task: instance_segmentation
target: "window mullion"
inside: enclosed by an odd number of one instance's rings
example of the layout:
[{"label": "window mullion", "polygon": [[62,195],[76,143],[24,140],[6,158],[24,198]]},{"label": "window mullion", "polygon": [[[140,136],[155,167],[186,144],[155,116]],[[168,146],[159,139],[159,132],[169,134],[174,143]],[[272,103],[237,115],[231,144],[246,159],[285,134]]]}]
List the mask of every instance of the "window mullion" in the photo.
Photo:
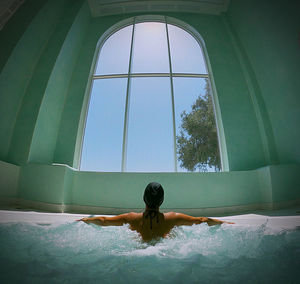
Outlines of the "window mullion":
[{"label": "window mullion", "polygon": [[[169,77],[171,74],[169,73],[131,73],[130,76],[131,78],[138,77]],[[173,79],[175,77],[179,77],[198,78],[209,78],[208,74],[204,74],[186,73],[172,73],[172,75]],[[101,79],[105,79],[122,78],[126,78],[128,77],[128,73],[124,74],[116,74],[98,75],[94,75],[93,78],[94,80]]]},{"label": "window mullion", "polygon": [[121,170],[122,172],[126,171],[127,151],[128,131],[128,118],[129,116],[130,98],[131,77],[130,77],[132,61],[133,49],[134,35],[136,18],[134,18],[133,25],[131,41],[130,54],[129,60],[128,77],[127,83],[126,98],[125,109],[124,126],[123,135],[122,154],[122,161]]},{"label": "window mullion", "polygon": [[173,146],[174,152],[174,171],[177,172],[177,156],[176,137],[176,133],[175,114],[175,107],[174,96],[173,77],[172,68],[171,57],[170,48],[169,35],[168,31],[167,18],[165,18],[166,30],[167,39],[168,49],[169,62],[170,74],[170,80],[171,92],[172,108],[172,112],[173,130],[173,142],[174,148]]}]

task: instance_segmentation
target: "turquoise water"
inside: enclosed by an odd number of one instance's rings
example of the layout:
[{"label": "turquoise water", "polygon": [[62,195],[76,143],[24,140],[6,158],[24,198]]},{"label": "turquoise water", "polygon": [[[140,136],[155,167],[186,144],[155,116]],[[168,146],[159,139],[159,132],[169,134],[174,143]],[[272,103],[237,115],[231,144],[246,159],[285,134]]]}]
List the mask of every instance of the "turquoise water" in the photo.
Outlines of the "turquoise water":
[{"label": "turquoise water", "polygon": [[14,223],[0,224],[0,261],[1,283],[176,283],[299,283],[300,253],[300,230],[280,231],[274,231],[265,224],[259,227],[248,227],[226,225],[209,227],[205,224],[175,228],[170,237],[149,244],[143,243],[136,232],[129,230],[127,226],[119,227],[101,227],[74,222],[74,223],[37,224],[23,223]]}]

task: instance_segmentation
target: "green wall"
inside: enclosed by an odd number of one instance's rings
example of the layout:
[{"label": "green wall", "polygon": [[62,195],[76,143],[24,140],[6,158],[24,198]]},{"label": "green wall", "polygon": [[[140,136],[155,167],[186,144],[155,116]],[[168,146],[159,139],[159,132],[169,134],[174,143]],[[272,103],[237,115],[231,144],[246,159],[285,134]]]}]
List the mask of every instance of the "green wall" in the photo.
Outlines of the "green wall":
[{"label": "green wall", "polygon": [[18,194],[18,187],[20,171],[20,167],[17,166],[12,164],[7,163],[0,161],[0,205],[1,203],[1,198],[16,198]]},{"label": "green wall", "polygon": [[196,175],[192,173],[168,174],[170,173],[154,173],[150,174],[142,173],[105,173],[99,174],[84,172],[78,172],[74,182],[73,204],[82,204],[92,206],[98,206],[102,203],[102,206],[122,208],[143,208],[144,204],[142,198],[144,189],[146,184],[152,181],[157,181],[164,185],[166,197],[162,208],[200,208],[242,205],[261,202],[261,194],[259,185],[259,179],[256,171],[250,171],[246,172],[229,172],[220,174],[212,173],[205,173],[200,175]]},{"label": "green wall", "polygon": [[[15,46],[1,72],[0,79],[0,111],[1,115],[0,126],[0,151],[1,159],[12,162],[19,163],[26,160],[26,152],[31,140],[29,132],[34,126],[38,109],[38,101],[42,99],[43,91],[43,87],[46,83],[52,66],[49,60],[50,54],[47,56],[43,56],[44,51],[47,50],[47,44],[60,18],[63,15],[64,1],[48,1],[33,18]],[[19,158],[15,159],[9,155],[9,149],[14,147],[14,141],[13,136],[14,132],[23,132],[21,138],[23,142],[20,149],[18,149],[20,153]],[[22,115],[22,109],[26,108],[29,109],[29,116],[20,121],[21,125],[18,123],[19,115]],[[14,29],[9,26],[10,22],[8,22],[7,33],[13,34]],[[30,96],[31,101],[25,99]],[[22,25],[21,21],[18,25]],[[44,59],[44,63],[40,61]],[[34,77],[38,74],[38,78]]]},{"label": "green wall", "polygon": [[279,163],[300,163],[300,133],[299,129],[300,113],[300,79],[299,81],[300,67],[299,36],[300,25],[299,10],[300,8],[299,1],[267,0],[262,1],[258,0],[249,1],[243,0],[232,0],[227,17],[234,28],[252,68],[259,87],[262,98],[261,104],[265,104],[266,109],[274,136]]},{"label": "green wall", "polygon": [[197,31],[203,39],[215,90],[214,96],[219,105],[218,118],[222,123],[221,128],[223,155],[228,161],[225,173],[98,173],[80,172],[65,166],[51,165],[55,163],[78,168],[81,144],[89,96],[89,85],[99,39],[112,26],[135,15],[129,14],[92,18],[87,1],[81,0],[28,0],[19,9],[0,33],[1,44],[0,69],[0,162],[0,175],[9,177],[0,182],[0,197],[14,197],[18,199],[55,204],[63,204],[125,208],[138,208],[143,205],[140,197],[146,182],[154,180],[162,182],[169,197],[163,205],[167,208],[190,208],[223,207],[278,202],[299,199],[299,163],[300,159],[298,123],[300,119],[299,82],[298,78],[300,62],[298,34],[299,22],[294,2],[288,6],[282,1],[232,1],[227,13],[219,16],[213,15],[178,13],[162,13],[184,22]]},{"label": "green wall", "polygon": [[[65,103],[68,94],[68,92],[72,98],[72,93],[69,93],[69,88],[73,71],[76,65],[79,52],[82,45],[84,36],[87,30],[87,25],[89,20],[88,7],[87,2],[82,6],[81,1],[77,1],[76,5],[72,6],[72,10],[70,10],[65,15],[63,25],[69,27],[63,43],[60,50],[50,76],[48,82],[40,108],[35,127],[30,152],[29,161],[31,162],[52,163],[53,161],[57,138]],[[52,124],[48,124],[50,120]],[[47,137],[47,139],[42,138]]]},{"label": "green wall", "polygon": [[18,9],[15,13],[15,15],[10,19],[8,24],[3,27],[0,34],[0,42],[6,44],[1,44],[0,49],[0,71],[3,68],[23,33],[25,32],[32,20],[40,10],[42,6],[46,3],[46,0],[41,0],[37,2],[36,0],[27,0],[25,4],[22,7],[22,9]]},{"label": "green wall", "polygon": [[299,165],[284,165],[265,167],[256,170],[246,171],[237,171],[217,173],[203,173],[199,174],[189,173],[109,173],[81,172],[64,165],[52,165],[28,164],[21,167],[1,162],[0,167],[0,199],[1,203],[9,198],[15,198],[15,204],[29,204],[34,208],[61,212],[65,210],[70,212],[74,211],[91,212],[91,207],[95,212],[104,213],[110,213],[137,209],[141,210],[144,206],[142,198],[144,189],[147,183],[154,181],[160,182],[165,190],[165,200],[161,209],[186,210],[191,214],[197,209],[209,210],[215,214],[232,212],[242,212],[246,210],[271,208],[279,204],[288,205],[299,204],[300,192]]}]

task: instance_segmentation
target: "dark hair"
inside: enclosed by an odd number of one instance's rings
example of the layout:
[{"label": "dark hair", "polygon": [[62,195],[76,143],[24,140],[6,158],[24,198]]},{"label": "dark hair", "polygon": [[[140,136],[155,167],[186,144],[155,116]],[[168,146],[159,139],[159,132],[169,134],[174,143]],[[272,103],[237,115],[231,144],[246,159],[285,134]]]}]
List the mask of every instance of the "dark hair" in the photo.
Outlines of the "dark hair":
[{"label": "dark hair", "polygon": [[149,208],[154,209],[158,207],[163,203],[164,199],[164,192],[163,188],[160,183],[155,182],[151,182],[146,186],[143,197],[144,201]]}]

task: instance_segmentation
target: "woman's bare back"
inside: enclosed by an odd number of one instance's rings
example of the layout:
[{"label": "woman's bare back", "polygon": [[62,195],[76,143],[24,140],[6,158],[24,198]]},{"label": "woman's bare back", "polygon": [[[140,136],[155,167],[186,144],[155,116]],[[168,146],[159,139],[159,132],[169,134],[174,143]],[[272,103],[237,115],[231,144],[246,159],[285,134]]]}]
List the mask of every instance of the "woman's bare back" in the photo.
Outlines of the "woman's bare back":
[{"label": "woman's bare back", "polygon": [[168,218],[165,218],[165,214],[158,212],[155,213],[157,214],[152,214],[152,216],[146,212],[142,213],[130,213],[133,214],[131,222],[129,223],[131,229],[137,231],[141,236],[144,241],[147,241],[158,238],[166,237],[174,226],[173,227],[169,221],[168,223]]}]

